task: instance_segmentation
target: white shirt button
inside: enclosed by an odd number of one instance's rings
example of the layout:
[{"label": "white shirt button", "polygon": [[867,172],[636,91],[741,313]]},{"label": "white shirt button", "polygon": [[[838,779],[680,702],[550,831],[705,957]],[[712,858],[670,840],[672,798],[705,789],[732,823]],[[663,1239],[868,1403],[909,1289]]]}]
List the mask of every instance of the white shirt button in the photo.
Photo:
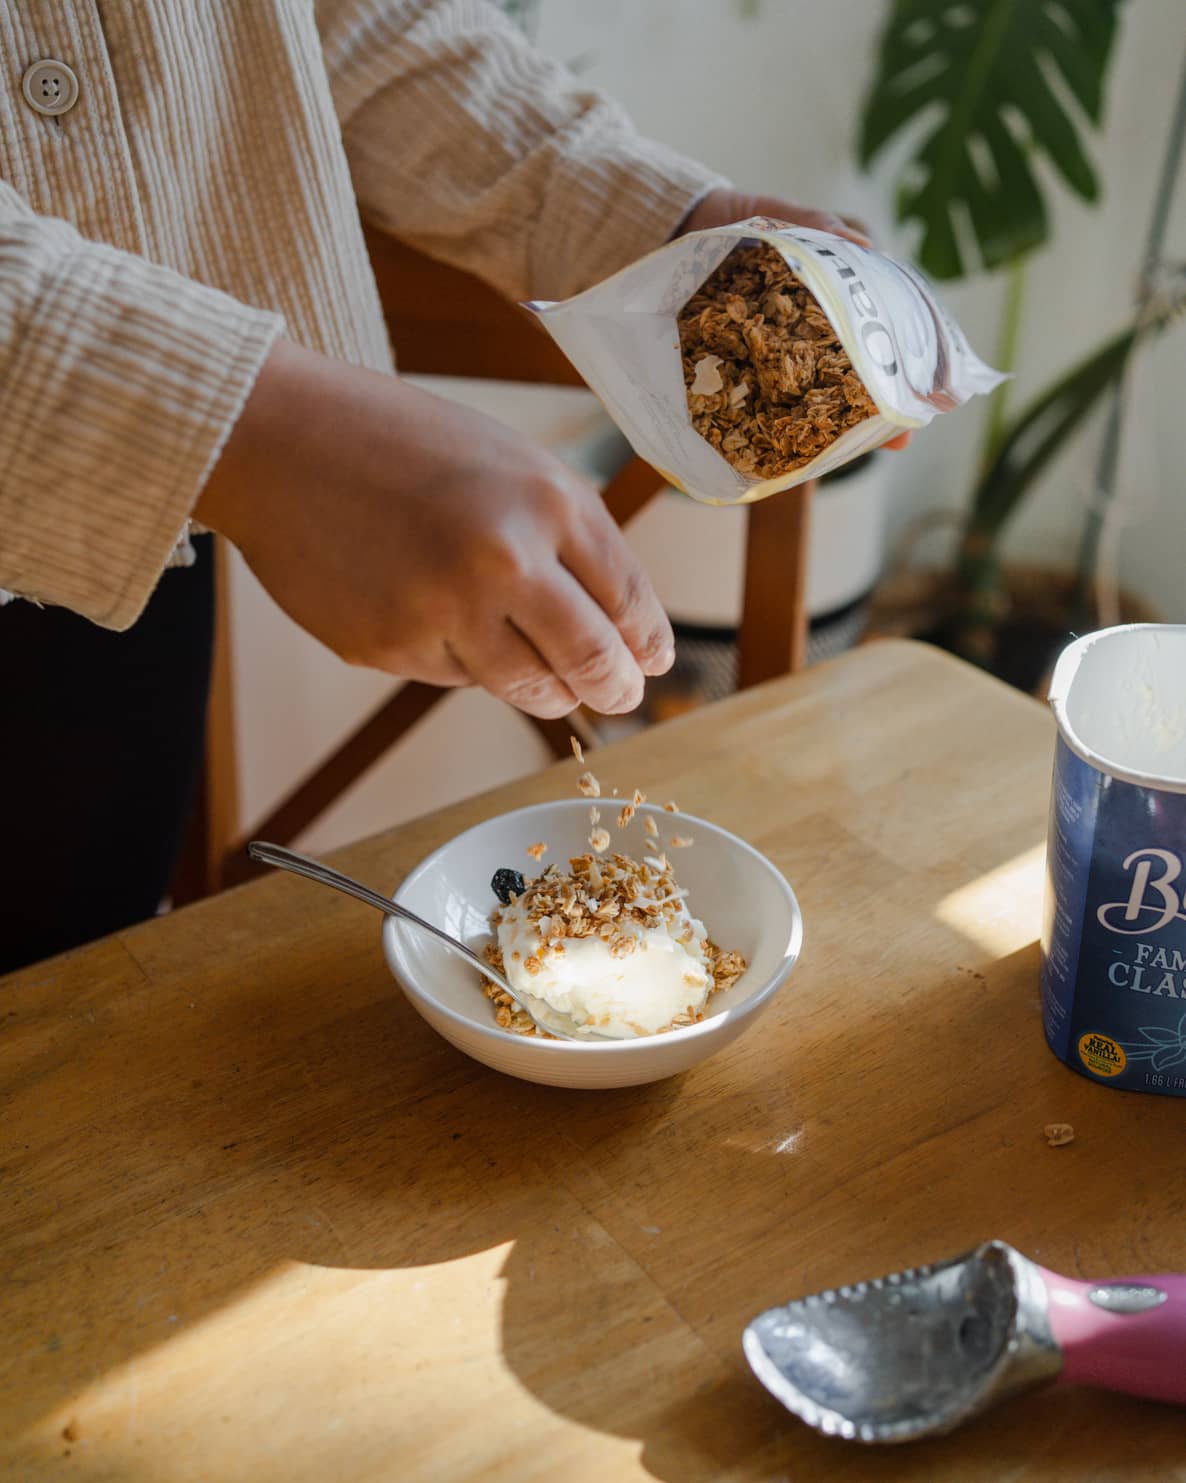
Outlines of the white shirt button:
[{"label": "white shirt button", "polygon": [[58,60],[46,59],[34,63],[27,69],[22,78],[22,93],[29,106],[42,115],[59,116],[68,112],[77,102],[80,90],[77,76],[69,66]]}]

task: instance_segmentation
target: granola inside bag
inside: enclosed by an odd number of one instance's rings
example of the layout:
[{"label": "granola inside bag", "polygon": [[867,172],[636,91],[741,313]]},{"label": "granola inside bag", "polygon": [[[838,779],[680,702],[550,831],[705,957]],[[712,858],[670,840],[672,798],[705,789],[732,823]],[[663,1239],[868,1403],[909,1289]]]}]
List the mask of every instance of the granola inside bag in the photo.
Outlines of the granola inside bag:
[{"label": "granola inside bag", "polygon": [[802,468],[832,445],[849,428],[877,415],[876,407],[818,302],[794,275],[782,254],[766,243],[736,246],[677,316],[685,388],[693,427],[739,472],[765,480]]},{"label": "granola inside bag", "polygon": [[977,358],[920,273],[907,265],[831,234],[754,219],[680,238],[568,301],[530,304],[638,452],[677,487],[701,501],[722,505],[752,501],[829,471],[999,384],[1002,377]]}]

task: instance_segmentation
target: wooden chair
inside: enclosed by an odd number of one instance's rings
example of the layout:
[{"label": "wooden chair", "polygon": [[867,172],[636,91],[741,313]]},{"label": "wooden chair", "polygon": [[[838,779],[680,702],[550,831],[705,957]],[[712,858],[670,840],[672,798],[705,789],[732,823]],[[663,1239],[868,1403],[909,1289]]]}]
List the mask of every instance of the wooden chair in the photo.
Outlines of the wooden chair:
[{"label": "wooden chair", "polygon": [[[245,855],[245,841],[255,836],[289,844],[450,691],[418,682],[399,683],[390,698],[308,774],[270,814],[244,830],[235,802],[237,769],[230,655],[230,615],[225,566],[219,553],[219,611],[205,760],[192,823],[172,896],[177,906],[247,879],[263,870]],[[564,385],[583,385],[578,373],[528,315],[470,275],[437,262],[378,232],[368,231],[368,243],[390,333],[402,371]],[[805,662],[807,625],[805,595],[808,518],[813,486],[805,485],[748,507],[743,603],[738,642],[739,684],[743,687],[800,669]],[[633,456],[613,476],[602,490],[608,509],[623,525],[666,485],[644,461]],[[569,756],[570,721],[534,722],[557,756]]]}]

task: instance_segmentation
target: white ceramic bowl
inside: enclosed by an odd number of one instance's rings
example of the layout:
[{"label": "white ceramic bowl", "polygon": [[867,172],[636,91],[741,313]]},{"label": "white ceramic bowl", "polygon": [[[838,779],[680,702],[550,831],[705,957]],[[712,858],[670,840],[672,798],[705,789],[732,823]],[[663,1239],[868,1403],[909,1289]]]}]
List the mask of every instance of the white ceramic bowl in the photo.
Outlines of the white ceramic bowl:
[{"label": "white ceramic bowl", "polygon": [[[424,933],[391,917],[384,920],[383,947],[389,966],[420,1015],[454,1046],[494,1069],[529,1081],[575,1088],[607,1088],[652,1082],[681,1072],[726,1046],[751,1024],[789,975],[802,945],[802,917],[792,889],[773,863],[736,836],[705,821],[644,806],[626,831],[613,829],[614,847],[637,858],[654,852],[641,824],[645,813],[655,813],[662,832],[691,835],[695,844],[670,853],[679,883],[689,891],[689,907],[721,947],[742,951],[750,967],[734,986],[709,998],[707,1018],[697,1024],[645,1038],[588,1044],[519,1036],[498,1028],[474,969]],[[588,851],[588,801],[565,800],[528,807],[495,817],[455,837],[420,863],[405,880],[393,898],[478,950],[491,937],[487,915],[496,904],[489,882],[496,868],[507,866],[526,874]],[[550,846],[541,866],[534,866],[525,850],[539,840]],[[602,804],[603,817],[620,804],[611,798]]]}]

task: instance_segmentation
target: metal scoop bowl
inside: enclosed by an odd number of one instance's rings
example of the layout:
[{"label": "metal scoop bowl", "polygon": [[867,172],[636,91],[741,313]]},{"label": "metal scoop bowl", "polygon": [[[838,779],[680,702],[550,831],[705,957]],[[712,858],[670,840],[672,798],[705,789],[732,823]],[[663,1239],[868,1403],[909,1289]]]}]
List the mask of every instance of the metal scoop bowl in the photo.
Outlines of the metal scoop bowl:
[{"label": "metal scoop bowl", "polygon": [[989,1241],[960,1257],[805,1297],[761,1314],[744,1330],[743,1349],[756,1376],[790,1411],[824,1434],[871,1443],[908,1441],[950,1431],[1000,1399],[1045,1383],[1087,1384],[1186,1405],[1186,1276],[1168,1275],[1081,1282],[1045,1270],[1001,1241]]}]

